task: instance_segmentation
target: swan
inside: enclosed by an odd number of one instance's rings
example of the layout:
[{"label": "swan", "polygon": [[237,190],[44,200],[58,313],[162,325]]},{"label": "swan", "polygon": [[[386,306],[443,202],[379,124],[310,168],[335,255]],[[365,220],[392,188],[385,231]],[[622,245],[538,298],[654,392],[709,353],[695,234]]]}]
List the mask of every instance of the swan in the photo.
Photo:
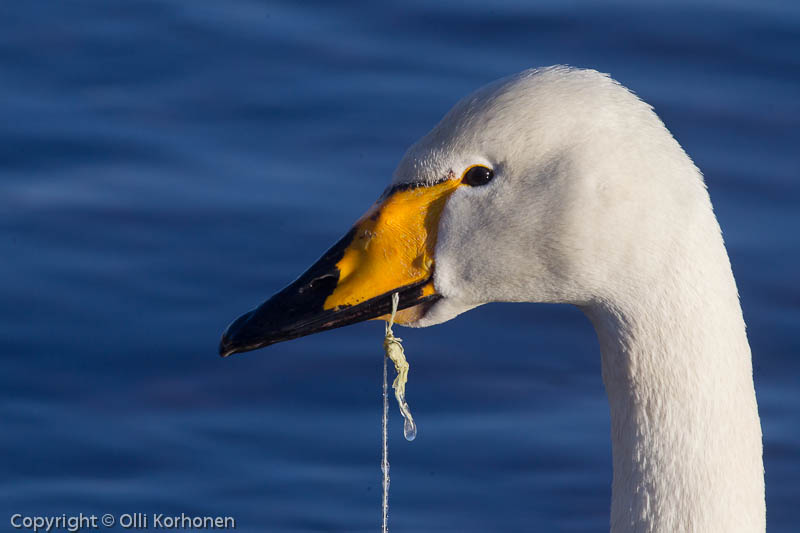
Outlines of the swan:
[{"label": "swan", "polygon": [[220,354],[225,356],[368,319],[386,319],[394,292],[401,296],[397,322],[415,328],[441,323],[488,302],[554,302],[575,304],[587,315],[600,341],[603,379],[610,405],[613,472],[610,530],[614,532],[753,532],[766,530],[762,438],[752,375],[751,356],[734,276],[702,175],[650,106],[607,75],[591,70],[557,66],[527,70],[490,84],[463,98],[429,133],[407,150],[384,194],[341,240],[295,281],[255,309],[235,320],[222,335]]}]

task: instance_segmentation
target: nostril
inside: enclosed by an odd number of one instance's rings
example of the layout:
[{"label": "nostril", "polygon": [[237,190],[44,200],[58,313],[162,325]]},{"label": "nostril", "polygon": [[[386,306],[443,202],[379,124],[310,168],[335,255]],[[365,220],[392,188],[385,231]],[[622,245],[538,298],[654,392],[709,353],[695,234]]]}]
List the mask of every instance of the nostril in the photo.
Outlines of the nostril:
[{"label": "nostril", "polygon": [[308,283],[299,289],[298,292],[302,293],[308,290],[312,290],[318,287],[325,280],[331,278],[335,278],[334,274],[324,274],[326,275],[319,276],[313,279]]}]

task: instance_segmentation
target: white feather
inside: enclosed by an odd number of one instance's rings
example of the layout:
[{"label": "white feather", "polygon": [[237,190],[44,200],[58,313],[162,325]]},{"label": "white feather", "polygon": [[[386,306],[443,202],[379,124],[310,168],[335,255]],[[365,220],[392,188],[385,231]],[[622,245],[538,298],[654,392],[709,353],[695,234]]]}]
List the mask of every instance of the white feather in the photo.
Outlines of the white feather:
[{"label": "white feather", "polygon": [[617,532],[752,532],[766,529],[761,434],[752,376],[751,354],[730,264],[701,174],[649,106],[606,75],[590,70],[553,67],[526,71],[488,85],[460,101],[428,135],[411,147],[395,173],[394,182],[433,182],[477,163],[493,167],[497,177],[484,187],[459,187],[449,199],[442,215],[435,255],[435,287],[443,296],[415,326],[438,324],[480,304],[498,301],[563,302],[579,305],[593,323],[601,344],[603,377],[609,398],[614,472],[610,530]]}]

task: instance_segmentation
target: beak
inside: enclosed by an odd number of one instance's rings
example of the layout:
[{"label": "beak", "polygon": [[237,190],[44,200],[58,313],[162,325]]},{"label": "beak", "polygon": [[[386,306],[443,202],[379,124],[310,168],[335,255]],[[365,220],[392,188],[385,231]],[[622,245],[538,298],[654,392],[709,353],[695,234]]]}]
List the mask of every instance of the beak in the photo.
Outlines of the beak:
[{"label": "beak", "polygon": [[440,215],[447,199],[459,184],[461,180],[449,179],[429,186],[404,185],[392,188],[356,223],[354,227],[299,278],[255,309],[241,316],[229,325],[222,337],[219,348],[220,356],[253,350],[283,341],[371,319],[382,318],[391,312],[391,295],[399,292],[399,311],[395,321],[402,324],[417,320],[439,297],[433,284],[434,252]]}]

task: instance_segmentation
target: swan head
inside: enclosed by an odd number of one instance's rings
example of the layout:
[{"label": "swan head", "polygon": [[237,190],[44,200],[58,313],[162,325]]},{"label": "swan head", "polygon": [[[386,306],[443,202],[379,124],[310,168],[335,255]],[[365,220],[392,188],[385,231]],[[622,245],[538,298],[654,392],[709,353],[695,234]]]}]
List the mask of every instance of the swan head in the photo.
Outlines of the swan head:
[{"label": "swan head", "polygon": [[219,352],[224,356],[364,320],[385,318],[391,307],[391,294],[400,293],[398,323],[419,328],[440,323],[479,305],[495,301],[562,302],[584,305],[610,298],[632,284],[647,284],[649,275],[657,275],[685,229],[697,215],[697,206],[708,202],[700,174],[649,106],[608,76],[595,71],[561,67],[530,70],[493,82],[461,100],[433,130],[408,149],[383,196],[336,245],[294,282],[255,309],[235,320],[224,333]]}]

